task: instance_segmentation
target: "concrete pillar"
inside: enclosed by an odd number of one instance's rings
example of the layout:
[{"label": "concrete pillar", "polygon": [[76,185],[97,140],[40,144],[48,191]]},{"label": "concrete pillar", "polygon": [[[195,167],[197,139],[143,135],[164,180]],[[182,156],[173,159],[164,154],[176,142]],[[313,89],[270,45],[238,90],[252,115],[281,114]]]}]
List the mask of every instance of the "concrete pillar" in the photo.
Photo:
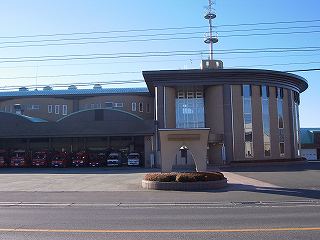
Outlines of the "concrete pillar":
[{"label": "concrete pillar", "polygon": [[229,163],[234,160],[234,148],[233,141],[234,143],[233,128],[233,114],[232,99],[232,95],[231,86],[224,83],[223,88],[223,107],[224,125],[223,123],[224,129],[224,142],[225,150],[226,162]]},{"label": "concrete pillar", "polygon": [[253,151],[254,155],[253,160],[261,160],[265,158],[264,155],[264,142],[263,133],[262,112],[262,108],[261,99],[260,86],[257,86],[251,85],[252,89],[252,115],[253,135]]},{"label": "concrete pillar", "polygon": [[164,120],[164,128],[170,128],[172,129],[176,127],[176,107],[175,103],[176,97],[176,92],[175,88],[171,87],[164,87],[164,97],[165,101],[164,106],[165,104],[164,115],[165,119]]}]

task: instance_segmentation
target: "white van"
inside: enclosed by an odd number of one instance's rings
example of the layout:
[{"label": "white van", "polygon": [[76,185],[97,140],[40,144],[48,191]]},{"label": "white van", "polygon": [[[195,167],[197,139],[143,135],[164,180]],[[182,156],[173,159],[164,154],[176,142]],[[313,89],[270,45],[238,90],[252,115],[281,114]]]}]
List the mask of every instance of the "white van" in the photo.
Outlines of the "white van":
[{"label": "white van", "polygon": [[140,157],[139,153],[130,153],[128,156],[128,166],[139,166],[140,162]]},{"label": "white van", "polygon": [[121,162],[120,155],[119,153],[110,153],[107,159],[107,166],[121,166]]}]

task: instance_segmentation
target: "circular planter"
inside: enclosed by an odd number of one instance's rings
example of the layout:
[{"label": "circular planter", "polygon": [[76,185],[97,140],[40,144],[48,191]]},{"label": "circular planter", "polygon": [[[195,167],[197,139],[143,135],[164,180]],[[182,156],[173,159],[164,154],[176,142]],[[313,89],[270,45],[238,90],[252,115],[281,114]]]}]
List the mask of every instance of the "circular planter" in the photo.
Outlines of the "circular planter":
[{"label": "circular planter", "polygon": [[152,181],[142,180],[142,188],[148,189],[159,190],[168,190],[183,191],[200,190],[204,190],[219,189],[227,186],[227,179],[225,178],[226,179],[215,181],[209,181],[189,182],[166,182]]}]

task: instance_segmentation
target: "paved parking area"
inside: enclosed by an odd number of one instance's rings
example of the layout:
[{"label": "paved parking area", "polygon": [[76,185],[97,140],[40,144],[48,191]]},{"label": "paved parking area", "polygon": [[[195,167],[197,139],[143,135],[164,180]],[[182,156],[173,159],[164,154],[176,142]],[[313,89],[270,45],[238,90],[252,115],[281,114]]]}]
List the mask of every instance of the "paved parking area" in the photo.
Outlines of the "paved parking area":
[{"label": "paved parking area", "polygon": [[[0,169],[0,192],[18,191],[35,192],[77,192],[122,191],[148,191],[141,188],[141,181],[147,172],[160,171],[157,169],[150,169],[122,167],[124,168],[81,168],[59,169]],[[316,194],[319,189],[320,196],[320,162],[312,162],[312,163],[289,165],[257,166],[244,166],[230,167],[221,169],[228,178],[229,186],[225,191],[255,191],[262,188],[266,190],[277,190],[281,189],[298,190],[313,190],[312,195]]]},{"label": "paved parking area", "polygon": [[0,169],[0,191],[43,191],[47,192],[58,191],[132,191],[143,190],[140,186],[143,176],[150,170],[138,168],[123,168],[119,169],[97,168],[73,168],[71,169]]},{"label": "paved parking area", "polygon": [[224,171],[250,178],[285,188],[298,189],[316,189],[320,190],[320,161],[311,161],[306,163],[286,164],[265,165],[255,166],[242,166],[230,167],[222,168]]}]

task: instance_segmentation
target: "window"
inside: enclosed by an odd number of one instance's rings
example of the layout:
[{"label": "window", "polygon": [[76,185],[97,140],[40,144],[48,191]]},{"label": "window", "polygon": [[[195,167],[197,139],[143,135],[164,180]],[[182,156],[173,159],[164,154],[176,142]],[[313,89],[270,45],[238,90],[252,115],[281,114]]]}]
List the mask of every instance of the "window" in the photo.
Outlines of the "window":
[{"label": "window", "polygon": [[105,107],[108,108],[112,108],[113,106],[113,102],[105,102]]},{"label": "window", "polygon": [[277,97],[277,104],[278,120],[279,138],[279,145],[280,155],[281,157],[285,156],[285,145],[284,138],[285,140],[284,133],[284,120],[283,113],[283,90],[282,88],[278,88],[276,89],[277,93],[276,95]]},{"label": "window", "polygon": [[68,105],[63,105],[62,108],[63,106],[62,113],[63,115],[67,115],[68,114],[67,111],[68,113],[67,106]]},{"label": "window", "polygon": [[52,113],[53,109],[53,106],[52,105],[48,105],[48,113]]},{"label": "window", "polygon": [[91,109],[94,109],[95,108],[95,104],[93,102],[91,105]]},{"label": "window", "polygon": [[249,158],[254,156],[253,151],[253,138],[252,119],[252,113],[251,94],[251,86],[249,85],[244,85],[242,86],[243,106],[243,111],[244,131],[245,153],[245,158]]},{"label": "window", "polygon": [[295,131],[296,150],[297,157],[298,156],[300,156],[300,147],[301,149],[300,142],[300,131],[299,114],[299,105],[298,101],[300,100],[295,100],[294,105],[294,109]]},{"label": "window", "polygon": [[31,105],[31,109],[34,110],[39,110],[40,109],[40,105]]},{"label": "window", "polygon": [[55,105],[55,114],[59,114],[60,106],[59,105]]},{"label": "window", "polygon": [[141,101],[139,104],[139,112],[143,112],[143,103]]},{"label": "window", "polygon": [[123,107],[123,103],[114,103],[114,107],[122,108]]},{"label": "window", "polygon": [[136,111],[136,102],[132,102],[132,111]]},{"label": "window", "polygon": [[269,104],[269,91],[267,86],[261,86],[261,97],[262,111],[263,131],[264,152],[264,156],[267,157],[271,156],[271,148],[270,129],[270,123]]},{"label": "window", "polygon": [[188,100],[190,98],[194,98],[194,94],[196,93],[189,91],[188,90],[187,95]]},{"label": "window", "polygon": [[204,108],[203,89],[199,87],[192,87],[184,89],[178,89],[176,96],[177,96],[176,101],[176,128],[201,128],[205,126],[204,117]]},{"label": "window", "polygon": [[184,91],[178,91],[177,98],[185,98],[185,96]]}]

